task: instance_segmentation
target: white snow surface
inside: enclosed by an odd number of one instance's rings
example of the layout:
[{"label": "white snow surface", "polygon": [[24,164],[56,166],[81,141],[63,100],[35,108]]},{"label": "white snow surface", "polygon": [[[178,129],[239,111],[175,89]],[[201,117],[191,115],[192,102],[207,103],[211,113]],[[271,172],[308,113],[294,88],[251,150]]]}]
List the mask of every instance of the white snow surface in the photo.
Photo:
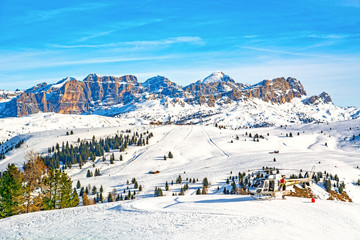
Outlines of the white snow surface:
[{"label": "white snow surface", "polygon": [[259,99],[254,99],[228,103],[224,103],[225,98],[219,101],[213,108],[206,105],[190,105],[180,98],[164,98],[162,99],[150,100],[124,105],[123,104],[106,107],[93,112],[96,114],[108,116],[118,116],[122,119],[126,119],[130,121],[136,122],[140,121],[146,123],[159,121],[164,122],[199,123],[206,125],[212,125],[217,124],[229,126],[233,128],[241,128],[251,126],[277,126],[296,123],[319,122],[334,122],[360,118],[360,109],[355,107],[342,108],[331,104],[305,105],[300,98],[293,99],[290,103],[278,104],[267,103]]},{"label": "white snow surface", "polygon": [[217,71],[211,74],[207,77],[202,80],[202,83],[207,84],[205,83],[210,83],[219,82],[223,81],[223,80],[225,76],[229,77],[229,76],[224,74],[224,73],[220,71]]},{"label": "white snow surface", "polygon": [[[109,164],[109,153],[105,153],[106,162],[96,159],[95,164],[101,171],[100,177],[85,178],[88,170],[95,171],[90,161],[81,168],[76,165],[66,171],[72,179],[74,186],[79,179],[83,187],[89,184],[98,188],[103,184],[105,197],[115,188],[118,193],[122,193],[124,189],[134,190],[132,184],[127,185],[126,181],[135,177],[139,184],[143,186],[143,191],[136,195],[137,199],[129,201],[99,204],[90,206],[24,214],[0,220],[0,239],[255,239],[303,239],[309,237],[316,239],[358,239],[360,233],[360,187],[354,184],[360,177],[360,142],[360,119],[339,122],[312,124],[295,124],[284,127],[274,127],[243,129],[221,129],[205,125],[185,126],[169,125],[165,126],[129,125],[130,118],[107,118],[94,115],[88,116],[49,114],[40,113],[26,117],[10,119],[1,119],[0,137],[5,140],[10,132],[13,137],[24,138],[26,142],[19,148],[8,153],[5,160],[0,161],[0,171],[5,170],[8,163],[14,163],[22,167],[25,153],[30,150],[45,154],[48,147],[67,141],[75,145],[78,138],[90,140],[94,134],[97,138],[111,136],[127,129],[142,132],[148,131],[154,134],[148,146],[129,146],[123,154],[124,162],[118,161],[120,153],[116,150],[111,151],[115,154],[115,164]],[[315,184],[312,191],[319,197],[314,204],[308,199],[289,197],[285,200],[256,201],[248,196],[232,195],[223,195],[222,190],[232,170],[233,176],[250,169],[260,169],[263,165],[283,169],[300,169],[309,170],[314,166],[317,171],[326,171],[335,174],[346,184],[345,190],[352,199],[353,203],[326,200],[326,192]],[[175,181],[179,174],[183,180],[187,178],[199,178],[198,182],[192,184],[184,196],[172,196],[172,193],[178,193],[183,184],[170,185],[170,190],[164,192],[166,196],[157,198],[153,197],[155,187],[160,187],[164,190],[165,182]],[[208,177],[211,184],[208,195],[195,195],[204,177]],[[266,137],[255,143],[245,132],[253,134],[257,133]],[[175,158],[164,161],[162,157],[171,150]],[[66,135],[66,131],[74,130],[74,135]],[[160,174],[151,174],[147,172],[159,170]],[[280,154],[269,154],[275,150],[279,150]],[[291,132],[294,137],[284,137]],[[278,161],[273,162],[274,156]]]}]

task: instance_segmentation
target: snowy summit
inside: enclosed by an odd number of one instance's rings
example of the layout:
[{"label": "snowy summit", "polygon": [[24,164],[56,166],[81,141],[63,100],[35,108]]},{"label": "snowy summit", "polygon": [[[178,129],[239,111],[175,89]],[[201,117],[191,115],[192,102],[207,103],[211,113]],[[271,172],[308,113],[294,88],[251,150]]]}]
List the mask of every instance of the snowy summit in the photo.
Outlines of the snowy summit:
[{"label": "snowy summit", "polygon": [[202,83],[206,84],[209,83],[222,82],[226,82],[233,79],[229,76],[220,71],[216,71],[207,77],[202,80]]}]

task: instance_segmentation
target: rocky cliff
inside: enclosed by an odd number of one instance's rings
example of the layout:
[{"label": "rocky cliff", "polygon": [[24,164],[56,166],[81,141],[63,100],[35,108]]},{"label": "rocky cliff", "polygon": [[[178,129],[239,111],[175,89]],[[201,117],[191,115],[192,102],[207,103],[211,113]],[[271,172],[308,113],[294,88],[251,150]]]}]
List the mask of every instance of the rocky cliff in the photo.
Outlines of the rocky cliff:
[{"label": "rocky cliff", "polygon": [[[66,78],[54,84],[41,83],[23,92],[18,96],[7,102],[0,112],[0,117],[19,116],[40,112],[54,112],[66,114],[74,114],[89,113],[101,107],[119,104],[127,104],[133,102],[166,97],[175,98],[181,98],[186,102],[190,104],[206,104],[210,107],[214,107],[217,103],[224,104],[234,101],[246,100],[253,98],[257,98],[267,102],[278,104],[282,104],[290,101],[295,98],[299,98],[307,94],[300,82],[293,78],[278,78],[271,80],[265,80],[251,86],[240,83],[236,83],[231,77],[221,72],[215,72],[203,79],[184,87],[178,85],[165,77],[160,76],[156,76],[147,80],[143,84],[139,83],[136,77],[132,75],[126,75],[121,77],[107,76],[101,76],[94,74],[88,75],[83,81],[79,81],[73,78]],[[314,96],[306,100],[305,104],[315,104],[321,100],[325,103],[331,102],[331,97],[324,93],[318,96]]]}]

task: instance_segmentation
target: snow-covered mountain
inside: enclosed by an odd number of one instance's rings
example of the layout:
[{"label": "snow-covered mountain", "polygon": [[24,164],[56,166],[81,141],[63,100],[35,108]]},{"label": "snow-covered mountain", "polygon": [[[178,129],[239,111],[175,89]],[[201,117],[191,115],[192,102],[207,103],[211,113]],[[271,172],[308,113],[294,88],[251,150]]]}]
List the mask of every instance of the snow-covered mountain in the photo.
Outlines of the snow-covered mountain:
[{"label": "snow-covered mountain", "polygon": [[126,75],[121,77],[107,76],[100,76],[96,74],[90,74],[82,82],[69,77],[54,84],[41,83],[0,103],[0,117],[11,117],[22,116],[39,112],[53,112],[67,114],[73,113],[78,114],[97,114],[107,116],[120,116],[126,118],[136,118],[141,121],[150,122],[162,121],[160,122],[194,123],[205,122],[209,123],[222,122],[229,124],[235,127],[274,125],[298,122],[327,122],[359,118],[360,110],[356,108],[343,108],[333,105],[331,98],[325,91],[319,95],[308,97],[305,90],[300,81],[294,78],[277,78],[270,80],[265,80],[253,85],[238,83],[224,72],[217,71],[204,78],[184,87],[180,86],[163,76],[155,76],[140,84],[134,75]]}]

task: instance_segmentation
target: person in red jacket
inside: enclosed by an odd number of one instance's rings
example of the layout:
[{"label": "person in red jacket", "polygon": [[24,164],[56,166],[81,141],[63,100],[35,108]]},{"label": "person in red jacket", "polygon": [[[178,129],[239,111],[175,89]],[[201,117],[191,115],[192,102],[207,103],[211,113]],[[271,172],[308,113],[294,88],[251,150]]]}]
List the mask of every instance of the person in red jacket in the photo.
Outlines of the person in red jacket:
[{"label": "person in red jacket", "polygon": [[282,179],[280,180],[281,186],[280,184],[281,187],[279,188],[285,191],[286,190],[285,177],[286,176],[282,176]]}]

